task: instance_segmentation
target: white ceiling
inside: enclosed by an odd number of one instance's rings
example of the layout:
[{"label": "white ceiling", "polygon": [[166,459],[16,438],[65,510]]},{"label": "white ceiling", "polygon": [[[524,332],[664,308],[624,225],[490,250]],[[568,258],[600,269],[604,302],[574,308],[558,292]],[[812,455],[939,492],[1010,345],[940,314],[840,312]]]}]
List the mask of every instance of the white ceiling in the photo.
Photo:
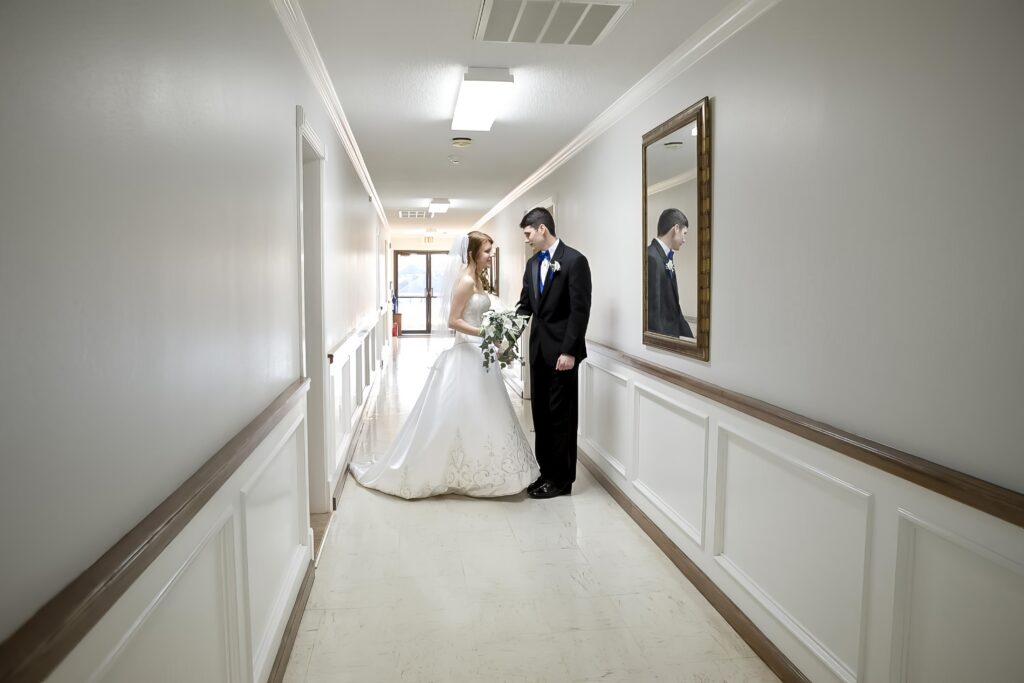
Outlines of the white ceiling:
[{"label": "white ceiling", "polygon": [[[652,143],[647,150],[647,177],[648,185],[659,183],[681,175],[693,174],[696,170],[697,154],[697,138],[691,134],[691,130],[695,124],[690,124]],[[669,147],[666,143],[683,143],[679,146]]]},{"label": "white ceiling", "polygon": [[[472,40],[483,0],[301,0],[301,5],[394,232],[425,229],[466,229],[581,131],[592,120],[726,5],[729,0],[637,0],[610,33],[595,46],[486,43]],[[515,78],[514,96],[489,132],[452,132],[450,124],[461,76],[469,66],[510,68]],[[448,197],[453,204],[448,213],[429,219],[398,219],[398,209],[424,208],[431,197]],[[457,135],[473,137],[473,146],[461,149],[452,148],[450,139]],[[452,165],[448,157],[455,154],[462,162]]]}]

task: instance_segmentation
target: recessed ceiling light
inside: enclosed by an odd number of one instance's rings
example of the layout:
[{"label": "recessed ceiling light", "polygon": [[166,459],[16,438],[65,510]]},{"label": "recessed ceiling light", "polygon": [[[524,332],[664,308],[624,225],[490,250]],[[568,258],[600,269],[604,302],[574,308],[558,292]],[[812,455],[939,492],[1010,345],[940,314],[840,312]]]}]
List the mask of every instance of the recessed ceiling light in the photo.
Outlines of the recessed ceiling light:
[{"label": "recessed ceiling light", "polygon": [[428,209],[429,212],[435,214],[442,213],[446,213],[450,207],[450,203],[448,199],[440,199],[436,198],[431,200]]},{"label": "recessed ceiling light", "polygon": [[490,131],[497,114],[509,96],[514,80],[509,68],[491,68],[469,67],[460,86],[451,127],[452,130],[467,130]]},{"label": "recessed ceiling light", "polygon": [[697,127],[698,126],[694,125],[691,130],[691,136],[696,137],[698,133],[697,131]]},{"label": "recessed ceiling light", "polygon": [[458,156],[454,155],[449,155],[448,158],[451,164],[459,164],[461,160]]},{"label": "recessed ceiling light", "polygon": [[458,148],[467,147],[472,144],[472,139],[468,137],[453,137],[451,140],[453,146]]}]

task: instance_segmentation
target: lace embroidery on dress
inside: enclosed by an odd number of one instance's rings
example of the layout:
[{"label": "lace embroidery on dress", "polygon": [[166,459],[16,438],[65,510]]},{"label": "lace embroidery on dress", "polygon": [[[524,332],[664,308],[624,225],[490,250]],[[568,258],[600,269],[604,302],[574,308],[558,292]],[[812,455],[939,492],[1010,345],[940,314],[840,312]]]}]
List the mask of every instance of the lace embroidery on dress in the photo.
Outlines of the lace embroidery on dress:
[{"label": "lace embroidery on dress", "polygon": [[482,452],[473,457],[465,452],[461,432],[456,430],[455,438],[449,452],[447,475],[447,484],[450,491],[455,492],[481,491],[492,492],[504,486],[510,475],[514,476],[530,470],[530,461],[533,457],[530,447],[517,424],[513,423],[505,437],[500,453],[496,453],[492,439],[488,437],[483,446]]},{"label": "lace embroidery on dress", "polygon": [[448,493],[448,485],[443,481],[432,486],[425,483],[419,487],[415,488],[410,487],[408,480],[408,469],[403,468],[398,489],[398,495],[407,499],[422,498],[445,494]]},{"label": "lace embroidery on dress", "polygon": [[503,452],[508,455],[502,459],[502,467],[508,474],[515,474],[529,468],[534,457],[529,444],[522,430],[513,428],[506,436],[506,444]]}]

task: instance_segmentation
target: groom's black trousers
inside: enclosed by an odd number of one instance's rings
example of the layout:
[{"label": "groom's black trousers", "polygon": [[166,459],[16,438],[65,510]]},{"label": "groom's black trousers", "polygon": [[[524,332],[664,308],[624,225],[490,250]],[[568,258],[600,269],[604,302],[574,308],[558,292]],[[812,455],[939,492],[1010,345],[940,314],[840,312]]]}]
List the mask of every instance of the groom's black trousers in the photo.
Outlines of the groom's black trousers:
[{"label": "groom's black trousers", "polygon": [[542,477],[563,486],[573,483],[576,477],[578,414],[578,364],[570,371],[557,371],[538,358],[538,363],[531,365],[531,379],[532,413],[535,430],[535,450]]}]

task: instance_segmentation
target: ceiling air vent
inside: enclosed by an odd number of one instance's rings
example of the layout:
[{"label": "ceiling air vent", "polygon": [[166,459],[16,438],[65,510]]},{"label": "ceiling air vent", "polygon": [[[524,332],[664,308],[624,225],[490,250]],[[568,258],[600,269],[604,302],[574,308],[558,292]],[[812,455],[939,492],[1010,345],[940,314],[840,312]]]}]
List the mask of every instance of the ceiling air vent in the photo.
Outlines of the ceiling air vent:
[{"label": "ceiling air vent", "polygon": [[401,219],[407,219],[426,218],[428,214],[426,210],[398,210],[398,217]]},{"label": "ceiling air vent", "polygon": [[606,36],[631,5],[634,0],[605,0],[601,2],[583,2],[548,0],[483,0],[474,39],[489,42],[538,43],[588,46],[595,44]]}]

